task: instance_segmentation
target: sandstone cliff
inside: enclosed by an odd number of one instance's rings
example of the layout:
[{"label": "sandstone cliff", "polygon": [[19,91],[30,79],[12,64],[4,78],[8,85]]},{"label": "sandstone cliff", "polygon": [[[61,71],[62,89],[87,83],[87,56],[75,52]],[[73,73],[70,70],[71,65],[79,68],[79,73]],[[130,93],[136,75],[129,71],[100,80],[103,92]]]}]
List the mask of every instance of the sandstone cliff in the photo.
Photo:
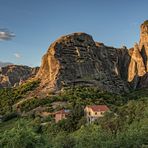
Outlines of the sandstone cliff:
[{"label": "sandstone cliff", "polygon": [[85,33],[74,33],[60,38],[53,43],[49,48],[47,52],[43,57],[41,66],[38,73],[37,72],[36,78],[39,78],[41,80],[40,89],[43,92],[57,91],[65,87],[70,86],[75,87],[76,85],[89,86],[96,86],[103,90],[111,92],[116,92],[116,93],[128,91],[128,85],[126,81],[127,77],[127,64],[129,63],[130,57],[126,48],[118,49],[112,47],[108,47],[101,43],[95,42],[91,36]]},{"label": "sandstone cliff", "polygon": [[117,48],[105,46],[103,43],[95,42],[91,36],[85,33],[75,33],[63,36],[51,44],[47,52],[43,57],[41,66],[39,70],[30,68],[26,66],[18,66],[12,65],[5,67],[1,68],[0,81],[0,87],[8,87],[15,86],[22,82],[22,80],[25,80],[35,75],[36,74],[35,78],[40,79],[40,86],[36,89],[35,93],[36,95],[41,94],[47,95],[50,92],[56,92],[60,90],[65,87],[86,86],[98,87],[101,90],[112,92],[116,93],[127,92],[132,88],[139,88],[148,87],[148,21],[145,21],[140,28],[140,39],[139,44],[135,44],[135,46],[129,50],[125,47],[121,48]]},{"label": "sandstone cliff", "polygon": [[20,85],[22,82],[23,84],[23,81],[27,80],[27,79],[32,77],[35,76],[39,68],[38,67],[34,68],[33,68],[26,66],[13,65],[9,65],[5,67],[1,67],[0,70],[0,87],[12,87]]},{"label": "sandstone cliff", "polygon": [[130,63],[128,67],[129,67],[128,72],[128,80],[133,88],[139,88],[148,87],[148,20],[141,25],[140,30],[140,39],[139,44],[135,44],[134,48],[132,48],[129,50],[129,54],[131,57]]}]

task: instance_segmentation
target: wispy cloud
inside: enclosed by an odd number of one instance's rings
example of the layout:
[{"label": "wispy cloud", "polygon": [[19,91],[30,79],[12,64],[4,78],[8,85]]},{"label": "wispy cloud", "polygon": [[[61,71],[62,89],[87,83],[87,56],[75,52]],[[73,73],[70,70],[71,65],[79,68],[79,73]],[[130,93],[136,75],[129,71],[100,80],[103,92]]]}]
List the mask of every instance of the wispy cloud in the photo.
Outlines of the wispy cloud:
[{"label": "wispy cloud", "polygon": [[15,37],[15,34],[9,31],[8,29],[4,28],[0,28],[0,41],[10,40]]},{"label": "wispy cloud", "polygon": [[14,56],[17,58],[21,58],[21,55],[18,53],[14,53]]}]

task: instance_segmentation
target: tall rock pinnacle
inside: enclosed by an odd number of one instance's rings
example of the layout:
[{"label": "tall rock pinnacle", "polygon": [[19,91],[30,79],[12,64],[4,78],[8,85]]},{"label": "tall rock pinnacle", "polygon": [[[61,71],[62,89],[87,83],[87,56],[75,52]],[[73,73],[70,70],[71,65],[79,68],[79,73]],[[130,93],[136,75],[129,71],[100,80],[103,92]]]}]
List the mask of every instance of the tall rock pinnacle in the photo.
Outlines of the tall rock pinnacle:
[{"label": "tall rock pinnacle", "polygon": [[136,43],[133,49],[132,47],[129,51],[129,55],[130,53],[131,58],[128,70],[128,81],[132,83],[134,88],[141,87],[147,87],[148,85],[148,20],[141,24],[140,29],[140,38],[139,45],[137,44]]},{"label": "tall rock pinnacle", "polygon": [[148,49],[148,20],[146,20],[142,25],[141,23],[140,30],[141,28],[140,35],[140,39],[139,46],[141,50],[143,46],[147,49]]},{"label": "tall rock pinnacle", "polygon": [[130,51],[131,59],[129,66],[128,73],[128,81],[130,82],[134,79],[136,75],[141,76],[145,75],[146,73],[146,71],[144,63],[139,47],[137,43],[133,46],[135,47],[129,50],[132,50]]},{"label": "tall rock pinnacle", "polygon": [[144,61],[146,68],[147,73],[148,71],[148,20],[147,20],[141,25],[140,29],[141,28],[140,38],[139,47],[142,53],[143,59],[144,57]]}]

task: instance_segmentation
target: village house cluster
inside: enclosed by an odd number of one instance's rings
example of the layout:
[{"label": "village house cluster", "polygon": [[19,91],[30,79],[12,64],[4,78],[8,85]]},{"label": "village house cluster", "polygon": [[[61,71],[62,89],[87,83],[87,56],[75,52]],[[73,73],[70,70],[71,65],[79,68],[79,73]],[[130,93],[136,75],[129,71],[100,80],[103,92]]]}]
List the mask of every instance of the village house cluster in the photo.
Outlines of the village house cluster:
[{"label": "village house cluster", "polygon": [[[87,123],[91,123],[95,121],[97,119],[104,116],[104,113],[109,111],[109,108],[105,105],[89,105],[91,106],[87,106],[84,108],[84,112],[87,120]],[[61,120],[66,119],[69,114],[70,114],[70,110],[63,110],[65,109],[58,111],[54,113],[55,121],[56,123],[60,121]]]},{"label": "village house cluster", "polygon": [[[89,105],[85,107],[84,110],[84,114],[86,118],[87,123],[91,123],[95,121],[97,119],[104,116],[104,113],[111,111],[110,110],[107,105]],[[57,123],[62,120],[64,119],[68,119],[67,118],[70,114],[70,110],[66,109],[64,109],[54,112],[50,112],[44,111],[47,109],[45,108],[39,107],[35,110],[37,110],[37,114],[44,118],[49,117],[47,116],[52,116],[54,119],[55,123]],[[21,107],[17,106],[17,111],[20,112],[20,108]],[[1,122],[1,118],[0,116],[0,120]]]}]

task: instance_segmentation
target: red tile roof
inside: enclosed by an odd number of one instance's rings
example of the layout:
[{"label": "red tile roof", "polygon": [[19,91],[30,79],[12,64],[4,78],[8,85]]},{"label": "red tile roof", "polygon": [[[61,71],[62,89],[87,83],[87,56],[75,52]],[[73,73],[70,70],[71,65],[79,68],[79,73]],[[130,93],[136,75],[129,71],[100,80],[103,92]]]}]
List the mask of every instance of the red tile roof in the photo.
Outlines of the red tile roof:
[{"label": "red tile roof", "polygon": [[110,109],[105,105],[91,105],[93,106],[88,106],[86,107],[91,108],[94,112],[101,111],[108,111]]}]

